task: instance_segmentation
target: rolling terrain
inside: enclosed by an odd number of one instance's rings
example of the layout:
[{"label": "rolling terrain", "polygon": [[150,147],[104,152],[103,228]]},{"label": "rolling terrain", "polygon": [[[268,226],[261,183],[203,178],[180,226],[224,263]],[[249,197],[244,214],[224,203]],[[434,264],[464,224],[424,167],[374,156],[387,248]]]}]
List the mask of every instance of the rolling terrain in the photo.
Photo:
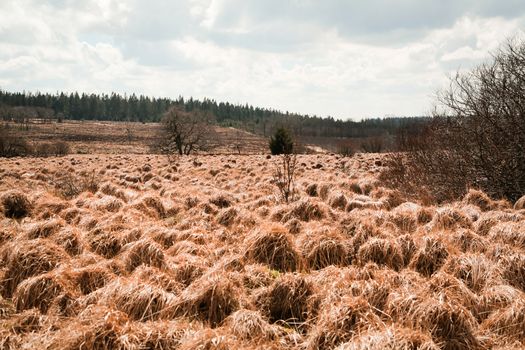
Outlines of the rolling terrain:
[{"label": "rolling terrain", "polygon": [[296,198],[288,204],[280,201],[273,174],[280,157],[260,155],[204,155],[178,158],[172,163],[157,155],[117,154],[76,155],[54,158],[22,158],[0,159],[0,347],[4,349],[449,349],[519,349],[525,345],[525,204],[491,200],[481,192],[472,190],[463,200],[440,206],[428,206],[406,201],[402,194],[383,187],[378,176],[384,167],[382,155],[358,154],[350,159],[332,155],[299,155],[296,177]]}]

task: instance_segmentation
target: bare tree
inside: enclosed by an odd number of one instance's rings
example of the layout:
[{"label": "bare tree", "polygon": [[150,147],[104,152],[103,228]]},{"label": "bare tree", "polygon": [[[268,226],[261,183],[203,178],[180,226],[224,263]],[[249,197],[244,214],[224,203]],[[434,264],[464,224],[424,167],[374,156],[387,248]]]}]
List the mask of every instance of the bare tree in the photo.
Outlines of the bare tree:
[{"label": "bare tree", "polygon": [[425,187],[441,200],[454,199],[464,194],[469,187],[479,188],[495,197],[503,197],[514,201],[525,193],[525,82],[525,41],[511,40],[495,53],[491,62],[483,64],[468,72],[456,74],[451,80],[449,88],[438,94],[438,105],[433,120],[423,132],[405,145],[406,154],[396,160],[398,165],[393,167],[401,177],[402,182]]},{"label": "bare tree", "polygon": [[194,152],[210,150],[216,141],[215,134],[211,124],[212,120],[208,113],[201,111],[187,111],[182,107],[174,106],[165,113],[162,120],[162,126],[160,147],[163,152],[169,155],[188,155]]},{"label": "bare tree", "polygon": [[274,182],[278,189],[282,200],[284,200],[287,204],[291,199],[292,201],[295,194],[295,178],[297,162],[297,158],[296,154],[290,153],[279,155],[280,159],[275,164],[274,178]]}]

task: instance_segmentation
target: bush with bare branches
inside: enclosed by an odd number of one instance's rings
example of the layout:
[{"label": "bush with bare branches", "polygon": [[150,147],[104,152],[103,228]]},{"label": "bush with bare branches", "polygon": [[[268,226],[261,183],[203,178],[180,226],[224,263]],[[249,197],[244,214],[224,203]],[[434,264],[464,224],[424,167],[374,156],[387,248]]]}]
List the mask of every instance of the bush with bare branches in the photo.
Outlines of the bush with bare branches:
[{"label": "bush with bare branches", "polygon": [[451,79],[449,88],[438,94],[438,107],[432,120],[417,136],[402,139],[402,148],[407,152],[391,156],[390,169],[384,175],[384,179],[391,184],[402,188],[410,194],[419,195],[424,194],[439,201],[455,199],[464,195],[469,188],[478,188],[493,197],[506,198],[514,201],[521,197],[525,191],[525,119],[524,115],[525,103],[523,96],[525,89],[525,40],[511,40],[494,54],[491,62],[483,64],[466,73],[458,73]]}]

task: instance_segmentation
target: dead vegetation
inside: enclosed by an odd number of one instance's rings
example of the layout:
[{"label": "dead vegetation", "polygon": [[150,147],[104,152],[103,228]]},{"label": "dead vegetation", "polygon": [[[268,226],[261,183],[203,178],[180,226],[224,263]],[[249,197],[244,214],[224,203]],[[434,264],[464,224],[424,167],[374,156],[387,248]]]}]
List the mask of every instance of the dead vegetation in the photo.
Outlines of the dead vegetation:
[{"label": "dead vegetation", "polygon": [[[295,199],[286,204],[275,197],[272,161],[263,156],[201,156],[198,160],[181,158],[171,165],[161,156],[93,155],[69,156],[59,158],[1,159],[0,292],[0,346],[7,349],[30,348],[69,349],[393,349],[485,349],[521,348],[525,346],[525,232],[525,214],[519,199],[515,204],[494,200],[482,192],[473,189],[458,201],[439,206],[406,201],[401,193],[384,188],[377,180],[377,158],[341,158],[337,155],[298,155]],[[57,187],[58,180],[68,177],[78,189],[70,191],[66,181]],[[342,160],[347,168],[354,176],[340,174]],[[94,186],[80,186],[85,178]]]}]

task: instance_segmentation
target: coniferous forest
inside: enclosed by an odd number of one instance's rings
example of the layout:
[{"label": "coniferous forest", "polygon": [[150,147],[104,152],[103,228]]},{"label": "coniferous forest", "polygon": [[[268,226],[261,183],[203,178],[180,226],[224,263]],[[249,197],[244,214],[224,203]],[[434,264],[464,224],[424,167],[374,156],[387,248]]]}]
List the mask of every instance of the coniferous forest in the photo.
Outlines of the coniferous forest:
[{"label": "coniferous forest", "polygon": [[0,115],[2,119],[14,119],[24,113],[22,107],[28,107],[47,117],[62,119],[114,121],[158,122],[171,105],[183,105],[188,112],[196,110],[209,113],[219,125],[240,128],[259,134],[267,136],[277,127],[284,126],[293,131],[295,135],[305,137],[348,137],[352,138],[378,136],[395,133],[400,127],[408,128],[417,126],[425,122],[427,118],[406,118],[400,117],[365,119],[358,122],[350,120],[345,120],[278,111],[278,110],[224,102],[218,102],[212,99],[206,99],[200,100],[191,98],[185,99],[180,96],[176,99],[150,97],[142,95],[121,95],[117,93],[105,94],[70,93],[58,92],[54,94],[35,92],[11,92],[0,90]]}]

